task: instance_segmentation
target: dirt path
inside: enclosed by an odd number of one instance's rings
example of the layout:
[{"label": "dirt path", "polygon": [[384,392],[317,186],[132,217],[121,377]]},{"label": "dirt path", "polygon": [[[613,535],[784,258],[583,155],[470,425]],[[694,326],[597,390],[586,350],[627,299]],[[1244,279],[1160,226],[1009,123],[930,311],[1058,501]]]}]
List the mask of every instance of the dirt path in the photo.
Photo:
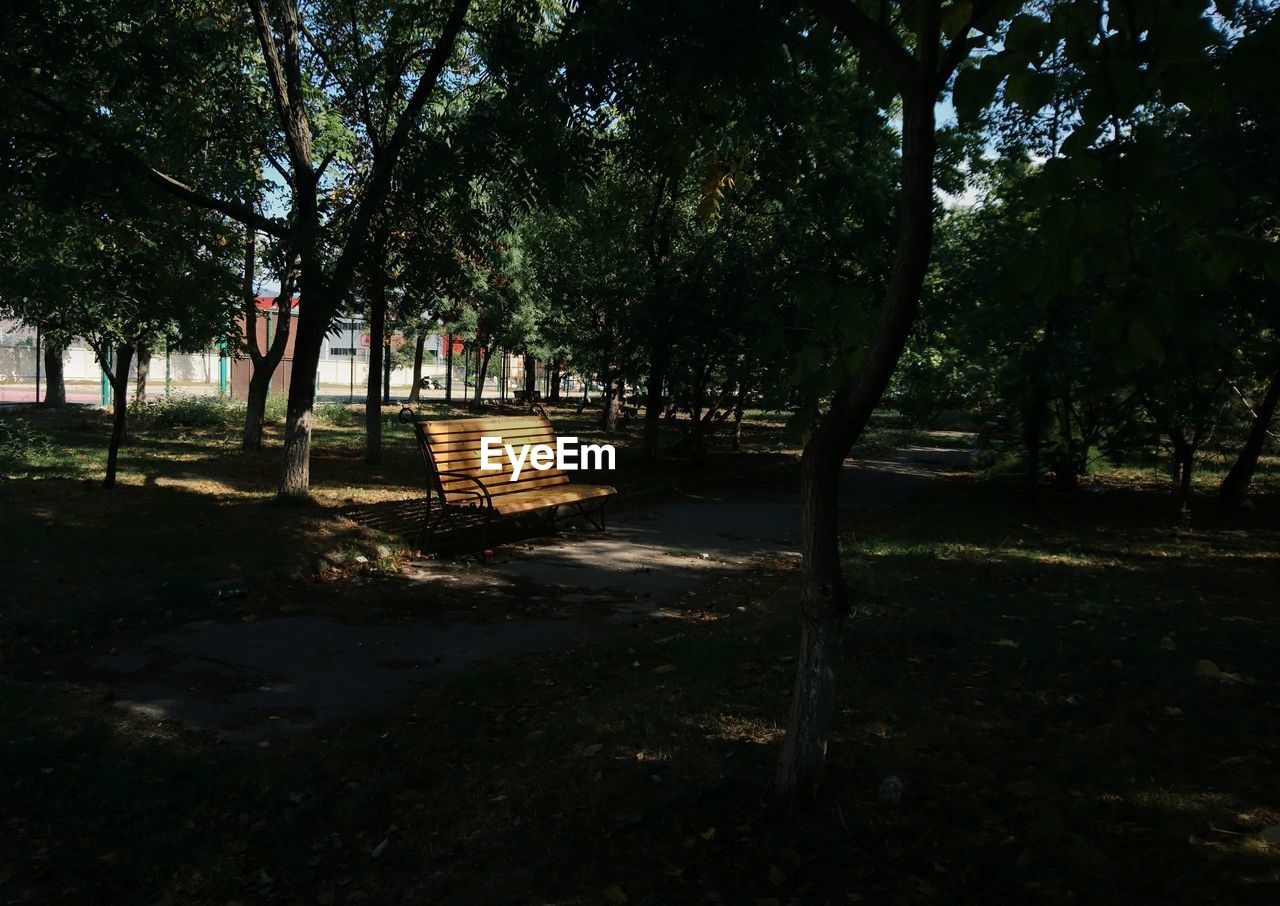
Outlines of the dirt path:
[{"label": "dirt path", "polygon": [[[92,668],[119,689],[114,706],[145,719],[177,721],[240,743],[298,734],[391,710],[409,697],[416,685],[485,658],[561,648],[596,637],[605,630],[597,621],[514,619],[486,623],[421,621],[391,625],[347,624],[331,618],[298,615],[243,622],[202,621],[98,659]],[[740,496],[690,496],[621,515],[606,533],[568,534],[502,548],[492,562],[469,569],[469,586],[486,585],[527,595],[544,592],[570,608],[585,605],[625,622],[641,614],[661,616],[680,610],[685,599],[718,580],[744,576],[764,559],[798,557],[799,506],[793,488],[771,485]],[[897,505],[906,502],[942,474],[965,466],[967,454],[950,448],[916,446],[864,459],[845,468],[839,499],[844,506]],[[409,566],[406,582],[437,588],[457,567],[423,560]]]}]

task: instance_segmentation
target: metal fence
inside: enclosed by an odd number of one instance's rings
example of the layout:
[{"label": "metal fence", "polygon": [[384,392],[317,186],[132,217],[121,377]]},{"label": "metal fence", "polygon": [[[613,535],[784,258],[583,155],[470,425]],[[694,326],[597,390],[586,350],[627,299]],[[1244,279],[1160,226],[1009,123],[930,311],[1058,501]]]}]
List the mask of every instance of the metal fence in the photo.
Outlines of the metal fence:
[{"label": "metal fence", "polygon": [[[242,399],[248,392],[249,361],[241,356],[217,349],[194,353],[180,353],[167,350],[153,350],[146,385],[146,400],[153,401],[180,395]],[[355,402],[364,399],[369,373],[369,336],[360,318],[342,320],[324,343],[317,375],[317,398],[324,401]],[[18,323],[0,321],[0,403],[39,402],[47,392],[47,379],[37,331]],[[420,398],[424,400],[475,399],[480,356],[473,347],[462,346],[441,332],[428,335],[422,363]],[[83,341],[73,341],[63,353],[64,382],[67,402],[110,406],[113,393],[93,350]],[[523,356],[496,351],[490,359],[480,398],[486,400],[508,399],[524,386]],[[413,382],[412,348],[403,353],[404,337],[391,335],[392,348],[402,350],[384,380],[394,401],[409,397]],[[271,389],[272,394],[286,394],[292,360],[286,356],[276,370]],[[133,357],[129,377],[130,399],[136,398],[137,356]],[[535,385],[545,393],[545,369],[538,364]]]}]

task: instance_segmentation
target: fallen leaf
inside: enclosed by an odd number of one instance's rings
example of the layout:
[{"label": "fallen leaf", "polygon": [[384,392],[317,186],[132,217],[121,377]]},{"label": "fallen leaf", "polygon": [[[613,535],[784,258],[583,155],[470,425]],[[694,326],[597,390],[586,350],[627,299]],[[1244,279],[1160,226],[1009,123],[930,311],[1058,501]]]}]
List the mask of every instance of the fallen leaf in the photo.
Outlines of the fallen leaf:
[{"label": "fallen leaf", "polygon": [[1006,638],[1002,638],[992,642],[992,644],[1000,647],[1015,648],[1019,648],[1020,644],[1014,640]]},{"label": "fallen leaf", "polygon": [[674,664],[665,664],[654,668],[653,672],[656,674],[662,674],[675,672],[677,668]]},{"label": "fallen leaf", "polygon": [[594,744],[583,747],[580,753],[582,757],[592,757],[598,754],[602,750],[603,746],[602,744]]},{"label": "fallen leaf", "polygon": [[777,865],[771,865],[769,871],[769,881],[774,887],[779,887],[786,883],[787,875]]},{"label": "fallen leaf", "polygon": [[699,836],[705,841],[710,841],[716,836],[716,827],[710,827]]},{"label": "fallen leaf", "polygon": [[1170,636],[1166,635],[1161,638],[1159,645],[1163,649],[1171,651],[1176,651],[1176,644]]},{"label": "fallen leaf", "polygon": [[625,892],[616,884],[611,884],[603,890],[604,895],[609,902],[616,904],[624,904],[629,902],[629,898]]}]

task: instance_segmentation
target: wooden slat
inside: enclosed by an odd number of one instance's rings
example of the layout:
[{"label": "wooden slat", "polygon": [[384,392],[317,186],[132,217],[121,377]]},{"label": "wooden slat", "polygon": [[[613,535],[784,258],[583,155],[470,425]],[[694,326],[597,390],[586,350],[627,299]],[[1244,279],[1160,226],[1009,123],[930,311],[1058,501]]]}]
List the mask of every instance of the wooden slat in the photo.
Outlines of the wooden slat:
[{"label": "wooden slat", "polygon": [[[452,463],[469,459],[479,460],[482,452],[481,445],[478,439],[475,443],[443,445],[431,444],[431,452],[434,460],[441,464]],[[525,444],[532,446],[544,444],[554,449],[557,437],[553,434],[547,434],[524,437],[503,436],[502,441],[518,449]],[[506,451],[500,446],[493,452],[504,461],[507,459]]]},{"label": "wooden slat", "polygon": [[533,511],[611,495],[617,492],[612,487],[596,485],[567,485],[549,492],[533,492],[521,495],[512,495],[493,502],[499,513],[508,514]]},{"label": "wooden slat", "polygon": [[503,430],[493,430],[428,436],[428,443],[434,448],[459,448],[467,446],[479,447],[482,439],[486,437],[512,442],[513,440],[534,437],[546,437],[555,438],[556,432],[548,426],[527,426]]},{"label": "wooden slat", "polygon": [[[511,481],[509,475],[489,474],[482,476],[475,476],[477,480],[493,494],[517,491],[536,486],[568,483],[568,476],[563,473],[534,472],[522,473],[518,481]],[[446,492],[455,490],[464,491],[477,488],[475,482],[465,479],[444,477],[441,482]]]},{"label": "wooden slat", "polygon": [[424,427],[427,436],[433,440],[459,435],[473,435],[486,434],[500,435],[506,432],[514,432],[523,429],[540,427],[550,429],[550,423],[546,419],[539,417],[530,418],[504,418],[470,419],[426,423]]}]

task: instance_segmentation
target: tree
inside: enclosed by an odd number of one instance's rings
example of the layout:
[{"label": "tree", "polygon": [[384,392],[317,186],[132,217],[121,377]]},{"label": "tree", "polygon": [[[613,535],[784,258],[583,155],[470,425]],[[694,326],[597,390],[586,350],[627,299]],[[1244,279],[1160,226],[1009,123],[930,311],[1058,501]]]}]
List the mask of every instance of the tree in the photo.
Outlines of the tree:
[{"label": "tree", "polygon": [[791,801],[814,797],[820,783],[830,727],[839,633],[850,606],[839,557],[836,491],[843,462],[864,428],[889,381],[912,326],[932,245],[935,199],[933,185],[936,146],[935,105],[957,69],[984,40],[970,37],[975,25],[987,29],[1008,13],[991,2],[946,5],[938,0],[911,5],[881,4],[873,15],[849,0],[824,0],[819,5],[881,81],[887,94],[901,99],[901,143],[898,237],[880,316],[864,347],[831,395],[826,410],[818,419],[803,450],[801,486],[803,574],[800,608],[801,646],[789,720],[777,775],[777,795]]},{"label": "tree", "polygon": [[[297,260],[301,293],[287,415],[280,495],[288,497],[308,494],[311,426],[316,371],[323,339],[350,294],[358,268],[365,260],[374,221],[392,190],[396,166],[455,51],[471,0],[371,8],[336,2],[301,6],[294,0],[248,0],[251,25],[261,56],[260,67],[238,67],[239,57],[207,40],[192,40],[195,51],[214,46],[209,56],[196,53],[188,67],[203,76],[184,85],[190,92],[183,100],[215,123],[224,117],[218,110],[224,90],[237,99],[252,93],[244,83],[245,72],[260,74],[277,119],[272,136],[254,141],[288,187],[287,217],[270,217],[231,197],[191,163],[192,157],[175,157],[172,162],[194,172],[184,178],[171,174],[162,147],[136,127],[137,112],[156,96],[172,101],[168,92],[116,97],[111,104],[94,103],[113,64],[130,75],[174,56],[175,26],[129,30],[130,40],[144,44],[122,57],[116,53],[86,74],[70,62],[103,57],[96,47],[114,48],[113,24],[133,17],[154,18],[169,6],[136,0],[120,0],[74,20],[63,10],[38,10],[29,33],[38,35],[19,60],[19,91],[31,107],[103,150],[101,159],[127,165],[128,172],[196,208],[212,211],[280,240]],[[201,35],[245,34],[238,13],[218,9],[181,18]],[[356,42],[351,70],[335,64],[336,54],[326,40],[339,35],[325,27],[349,19]],[[57,56],[41,31],[42,21],[76,21],[59,34],[76,52]],[[252,154],[216,156],[217,148],[200,159],[246,161]],[[195,135],[209,135],[208,122]]]},{"label": "tree", "polygon": [[22,320],[49,325],[60,336],[83,336],[94,350],[113,390],[114,414],[105,475],[106,486],[115,484],[119,448],[127,437],[129,369],[137,348],[163,340],[181,349],[198,349],[225,333],[232,309],[235,280],[228,249],[235,246],[222,219],[172,204],[147,208],[137,207],[135,199],[112,192],[97,199],[97,205],[79,205],[60,211],[20,205],[5,219],[1,235],[11,252],[0,275],[0,294],[5,308]]}]

